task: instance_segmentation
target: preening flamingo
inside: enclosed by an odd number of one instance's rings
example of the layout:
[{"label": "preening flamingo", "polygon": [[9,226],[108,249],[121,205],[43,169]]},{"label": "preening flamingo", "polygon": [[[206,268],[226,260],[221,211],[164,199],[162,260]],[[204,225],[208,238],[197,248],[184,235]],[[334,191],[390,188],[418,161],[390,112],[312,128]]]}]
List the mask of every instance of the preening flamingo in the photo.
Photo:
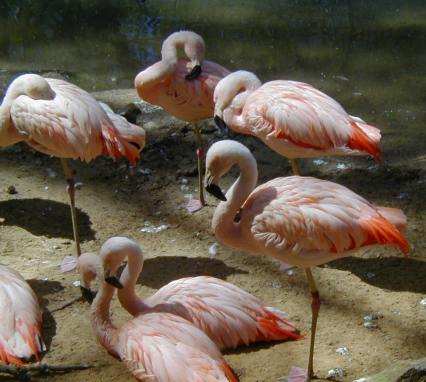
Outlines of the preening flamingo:
[{"label": "preening flamingo", "polygon": [[41,334],[42,311],[40,307],[36,296],[31,288],[18,272],[5,265],[0,265],[0,361],[4,364],[12,364],[20,366],[24,366],[26,361],[32,358],[39,360],[41,352],[45,351],[45,346]]},{"label": "preening flamingo", "polygon": [[[179,119],[193,123],[196,138],[198,145],[197,153],[199,180],[200,207],[205,205],[203,192],[202,173],[203,169],[202,158],[204,157],[202,144],[201,129],[197,122],[207,118],[213,117],[214,108],[213,93],[218,82],[224,77],[230,73],[227,69],[213,62],[204,60],[205,48],[205,42],[201,36],[191,31],[181,31],[170,34],[163,42],[161,52],[161,60],[150,66],[137,75],[134,82],[136,90],[141,98],[149,103],[161,106],[166,111]],[[186,57],[178,57],[178,49],[183,49]]]},{"label": "preening flamingo", "polygon": [[[118,290],[118,297],[122,306],[134,317],[149,311],[163,312],[178,315],[188,320],[208,335],[221,350],[237,347],[259,341],[267,341],[297,339],[302,338],[292,324],[283,319],[266,307],[254,296],[232,284],[213,277],[203,276],[182,278],[171,282],[160,289],[152,296],[142,299],[135,294],[135,286],[143,266],[143,253],[141,247],[134,241],[124,237],[114,237],[107,240],[103,246],[109,249],[100,251],[102,262],[108,266],[110,261],[117,261],[114,257],[126,255],[129,261],[122,274],[119,281],[124,288]],[[86,285],[91,285],[89,278]]]},{"label": "preening flamingo", "polygon": [[359,118],[349,115],[338,102],[309,84],[293,81],[280,80],[268,82],[262,85],[259,79],[252,73],[245,71],[236,71],[223,79],[218,83],[214,92],[215,112],[215,122],[222,129],[227,126],[238,133],[252,135],[258,138],[276,152],[290,159],[294,175],[300,175],[296,163],[296,158],[315,157],[337,155],[371,155],[378,163],[381,152],[378,146],[381,138],[380,130],[366,123]]},{"label": "preening flamingo", "polygon": [[[366,246],[392,244],[405,254],[409,251],[409,244],[401,232],[406,224],[406,218],[401,210],[391,208],[377,207],[345,187],[335,183],[310,177],[296,176],[277,178],[257,187],[257,166],[255,158],[246,147],[235,141],[225,140],[214,143],[207,152],[205,181],[207,191],[221,200],[215,211],[212,221],[212,227],[218,240],[222,243],[236,249],[276,258],[287,263],[305,268],[312,295],[312,321],[311,342],[308,369],[309,378],[313,377],[313,356],[316,326],[320,303],[319,294],[310,267],[322,264],[342,257],[349,256],[357,249]],[[224,196],[218,184],[219,180],[236,164],[240,170],[240,176]]]},{"label": "preening flamingo", "polygon": [[128,123],[109,109],[105,111],[91,95],[73,84],[57,79],[44,78],[35,74],[24,74],[12,81],[7,90],[0,108],[0,147],[8,146],[21,141],[25,142],[40,152],[60,158],[68,185],[74,237],[78,257],[81,253],[78,232],[77,218],[75,208],[75,189],[73,176],[65,158],[80,159],[88,162],[100,155],[108,155],[114,158],[125,157],[134,165],[145,142],[145,135],[142,128]]},{"label": "preening flamingo", "polygon": [[[136,317],[119,328],[115,327],[110,319],[110,304],[115,288],[103,279],[115,273],[127,254],[121,252],[120,256],[115,256],[99,271],[98,261],[91,253],[89,258],[85,260],[86,254],[82,254],[78,259],[80,271],[84,285],[89,286],[85,283],[91,279],[94,270],[100,280],[100,289],[91,306],[91,320],[93,329],[99,342],[107,349],[109,353],[121,359],[136,378],[141,381],[172,382],[197,382],[201,381],[220,382],[237,382],[237,378],[224,359],[216,345],[200,330],[183,318],[172,314],[161,312],[147,312]],[[107,243],[102,246],[101,251],[104,255],[104,259],[108,260],[110,256],[106,254],[109,250]],[[84,276],[87,271],[89,276]]]}]

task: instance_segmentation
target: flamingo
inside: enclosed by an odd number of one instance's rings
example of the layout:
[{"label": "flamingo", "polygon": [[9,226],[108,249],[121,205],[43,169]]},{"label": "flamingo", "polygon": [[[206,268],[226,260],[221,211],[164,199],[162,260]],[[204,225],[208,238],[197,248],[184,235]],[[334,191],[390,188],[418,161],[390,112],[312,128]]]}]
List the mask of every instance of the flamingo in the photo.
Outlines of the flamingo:
[{"label": "flamingo", "polygon": [[40,353],[46,350],[45,345],[42,339],[41,330],[42,312],[36,296],[31,288],[19,273],[8,266],[0,264],[0,361],[4,364],[11,364],[19,366],[25,366],[25,361],[29,360],[34,357],[35,359],[40,360]]},{"label": "flamingo", "polygon": [[[213,62],[204,60],[205,48],[205,42],[201,36],[191,31],[180,31],[171,34],[163,42],[161,52],[161,60],[148,67],[136,76],[134,83],[140,98],[152,104],[158,105],[177,118],[194,124],[194,131],[198,146],[197,151],[197,156],[199,180],[199,201],[193,201],[189,209],[193,212],[205,205],[203,190],[202,175],[203,164],[201,159],[204,157],[201,134],[201,126],[197,123],[204,119],[213,117],[214,108],[213,93],[218,82],[230,73],[227,69]],[[183,49],[187,58],[178,57],[178,49]]]},{"label": "flamingo", "polygon": [[88,162],[100,155],[108,155],[114,158],[125,157],[134,165],[145,143],[145,134],[142,128],[128,123],[121,117],[115,114],[108,108],[104,109],[91,95],[73,84],[58,79],[44,78],[35,74],[24,74],[13,80],[6,92],[0,108],[0,147],[8,146],[21,141],[25,142],[40,152],[60,158],[68,186],[74,238],[78,257],[81,253],[75,207],[75,184],[72,173],[65,158],[80,159]]},{"label": "flamingo", "polygon": [[359,118],[349,115],[338,102],[312,86],[301,82],[280,80],[268,82],[262,85],[257,76],[250,72],[244,71],[236,71],[221,80],[217,85],[214,92],[215,114],[215,123],[222,129],[228,126],[236,132],[255,136],[276,152],[290,159],[294,175],[300,175],[295,158],[316,157],[330,155],[371,155],[379,164],[381,151],[378,146],[381,137],[380,130],[366,123]]},{"label": "flamingo", "polygon": [[[85,253],[79,257],[78,262],[84,288],[89,288],[87,282],[92,279],[94,271],[100,281],[100,289],[91,306],[91,321],[94,332],[98,340],[112,355],[121,359],[138,381],[169,382],[179,382],[183,381],[192,382],[206,381],[211,382],[238,382],[237,378],[224,359],[216,345],[200,330],[183,318],[169,313],[152,311],[148,311],[134,318],[117,329],[110,320],[110,303],[116,288],[105,281],[111,282],[109,274],[114,274],[127,254],[122,252],[117,256],[113,256],[106,266],[106,261],[99,267],[97,257],[90,253],[88,259]],[[114,250],[109,248],[106,242],[101,249],[105,260],[109,259],[108,253],[112,254]]]},{"label": "flamingo", "polygon": [[[212,341],[222,350],[250,344],[259,341],[267,341],[297,339],[302,338],[292,324],[288,322],[273,312],[271,308],[267,308],[254,296],[232,284],[213,277],[203,276],[182,278],[171,282],[160,289],[153,295],[143,300],[135,294],[135,286],[143,266],[143,253],[141,247],[134,241],[125,237],[113,237],[104,242],[109,251],[101,251],[102,262],[107,265],[111,261],[115,261],[115,256],[123,257],[123,253],[128,256],[129,263],[125,268],[119,280],[108,279],[116,286],[123,286],[118,292],[118,297],[122,306],[133,316],[138,316],[148,311],[164,312],[181,316],[191,322],[209,336]],[[92,295],[89,291],[91,282],[95,277],[96,269],[92,267],[92,272],[86,272],[86,285],[90,286],[84,290],[86,299],[90,301]],[[92,259],[92,264],[97,264]],[[79,260],[79,268],[82,266]]]},{"label": "flamingo", "polygon": [[[345,187],[335,183],[310,177],[295,176],[276,178],[255,188],[257,181],[257,166],[255,158],[245,146],[235,141],[225,140],[214,143],[207,152],[205,181],[206,190],[221,200],[214,213],[212,227],[218,240],[222,243],[233,248],[259,255],[270,256],[290,264],[304,268],[307,276],[312,296],[312,316],[310,352],[308,366],[308,377],[313,378],[313,360],[316,326],[320,305],[320,297],[311,271],[311,267],[353,254],[354,250],[366,246],[390,244],[398,248],[402,253],[408,254],[409,244],[401,232],[406,224],[406,217],[402,211],[394,208],[376,207],[360,196]],[[217,182],[236,164],[240,170],[240,176],[224,196]]]}]

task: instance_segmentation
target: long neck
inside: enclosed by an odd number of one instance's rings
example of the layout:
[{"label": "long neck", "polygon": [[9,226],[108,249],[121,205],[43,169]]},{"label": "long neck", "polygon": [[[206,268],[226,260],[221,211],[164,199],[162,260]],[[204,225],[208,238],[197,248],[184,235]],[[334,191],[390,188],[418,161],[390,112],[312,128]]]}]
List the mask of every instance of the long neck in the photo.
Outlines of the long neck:
[{"label": "long neck", "polygon": [[18,132],[13,125],[10,116],[10,109],[13,102],[15,99],[8,94],[6,94],[0,107],[0,147],[8,146],[18,142],[24,140],[24,137],[20,134]]},{"label": "long neck", "polygon": [[223,112],[223,118],[225,122],[233,131],[242,133],[247,134],[247,129],[243,120],[242,115],[243,108],[245,104],[247,98],[253,91],[252,89],[248,89],[234,97],[231,103]]},{"label": "long neck", "polygon": [[118,356],[117,345],[117,329],[112,323],[110,317],[110,304],[115,290],[114,287],[103,281],[96,297],[91,306],[91,317],[92,327],[99,342],[113,355]]},{"label": "long neck", "polygon": [[122,273],[120,279],[123,288],[118,290],[118,297],[121,305],[133,316],[145,311],[149,308],[139,296],[135,292],[135,286],[143,267],[143,255],[141,251],[133,251],[128,254],[128,263]]},{"label": "long neck", "polygon": [[242,205],[256,185],[258,176],[256,160],[251,156],[241,156],[236,163],[240,169],[240,175],[231,187],[226,194],[227,201],[219,204],[215,211],[212,221],[212,227],[218,240],[223,243],[239,249],[244,249],[247,244],[243,237],[239,222],[234,222],[234,218],[239,211]]}]

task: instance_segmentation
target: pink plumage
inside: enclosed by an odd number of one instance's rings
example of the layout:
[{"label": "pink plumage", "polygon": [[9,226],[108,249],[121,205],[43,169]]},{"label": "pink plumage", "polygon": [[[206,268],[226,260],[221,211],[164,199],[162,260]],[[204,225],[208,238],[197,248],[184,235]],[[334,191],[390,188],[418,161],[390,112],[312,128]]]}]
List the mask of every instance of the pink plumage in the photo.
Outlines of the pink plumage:
[{"label": "pink plumage", "polygon": [[0,361],[5,364],[11,364],[22,366],[31,358],[40,359],[40,353],[44,351],[45,347],[41,335],[41,328],[42,312],[37,299],[32,289],[19,273],[9,267],[4,265],[0,265]]},{"label": "pink plumage", "polygon": [[[150,66],[138,74],[135,79],[135,86],[140,97],[149,103],[158,105],[178,119],[193,122],[212,117],[214,108],[213,93],[218,82],[230,72],[226,68],[204,59],[205,44],[200,35],[190,31],[180,31],[172,34],[163,42],[162,51],[162,60]],[[189,73],[197,65],[201,66],[201,75],[191,80],[186,79]],[[177,50],[183,48],[188,58],[178,57]]]},{"label": "pink plumage", "polygon": [[[127,254],[123,252],[109,262],[106,254],[103,270],[98,257],[91,254],[82,254],[78,260],[78,267],[83,280],[90,282],[95,273],[101,280],[100,289],[91,307],[91,319],[93,329],[100,343],[113,355],[120,358],[138,381],[175,382],[187,381],[192,382],[238,382],[237,378],[224,359],[217,346],[200,330],[191,323],[183,318],[172,314],[161,312],[147,312],[136,317],[119,328],[114,327],[110,319],[110,303],[114,293],[114,288],[103,280],[104,275],[115,273]],[[104,251],[113,250],[104,245]]]},{"label": "pink plumage", "polygon": [[123,272],[120,281],[124,287],[118,291],[119,300],[123,307],[135,316],[145,312],[165,312],[181,316],[191,322],[209,336],[220,349],[233,349],[241,345],[247,345],[259,341],[267,341],[297,339],[303,338],[291,323],[287,321],[264,306],[256,297],[236,286],[223,280],[207,276],[189,277],[175,280],[159,289],[154,295],[142,299],[135,294],[135,284],[142,270],[143,262],[143,254],[139,245],[134,241],[124,237],[112,237],[105,242],[100,251],[100,256],[104,262],[109,261],[105,257],[119,256],[123,253],[127,254],[130,260]]},{"label": "pink plumage", "polygon": [[359,118],[349,115],[338,102],[309,84],[293,81],[280,80],[268,82],[262,85],[260,81],[254,74],[243,71],[237,71],[224,78],[217,86],[214,93],[215,109],[215,116],[222,119],[233,130],[240,133],[256,136],[276,152],[291,159],[335,155],[371,155],[378,162],[381,152],[378,146],[381,137],[380,130],[366,123]]},{"label": "pink plumage", "polygon": [[61,158],[81,159],[88,162],[100,155],[108,155],[114,158],[125,157],[134,164],[144,143],[144,134],[141,142],[139,131],[135,129],[136,135],[134,139],[137,145],[131,145],[133,137],[128,140],[124,139],[120,132],[120,126],[116,126],[96,100],[88,93],[78,87],[63,80],[46,78],[33,74],[26,74],[15,79],[9,86],[0,109],[0,146],[6,146],[23,140],[38,151]]}]

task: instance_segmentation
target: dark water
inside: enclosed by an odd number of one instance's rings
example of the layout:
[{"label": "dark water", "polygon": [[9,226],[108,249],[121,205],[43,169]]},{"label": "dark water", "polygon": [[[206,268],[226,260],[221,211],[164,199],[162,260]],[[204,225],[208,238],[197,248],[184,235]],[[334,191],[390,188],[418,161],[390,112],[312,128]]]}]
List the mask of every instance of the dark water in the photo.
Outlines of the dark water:
[{"label": "dark water", "polygon": [[341,0],[327,1],[302,0],[298,1],[254,0],[190,0],[186,1],[130,0],[0,0],[0,90],[4,89],[11,78],[22,72],[58,71],[67,75],[70,80],[89,90],[131,87],[135,73],[158,59],[162,40],[171,32],[181,29],[191,29],[203,35],[208,46],[207,57],[233,70],[242,68],[256,72],[262,80],[279,79],[294,79],[312,83],[341,102],[349,112],[379,126],[383,130],[385,158],[417,159],[426,152],[426,6],[425,0],[413,1],[345,1]]}]

